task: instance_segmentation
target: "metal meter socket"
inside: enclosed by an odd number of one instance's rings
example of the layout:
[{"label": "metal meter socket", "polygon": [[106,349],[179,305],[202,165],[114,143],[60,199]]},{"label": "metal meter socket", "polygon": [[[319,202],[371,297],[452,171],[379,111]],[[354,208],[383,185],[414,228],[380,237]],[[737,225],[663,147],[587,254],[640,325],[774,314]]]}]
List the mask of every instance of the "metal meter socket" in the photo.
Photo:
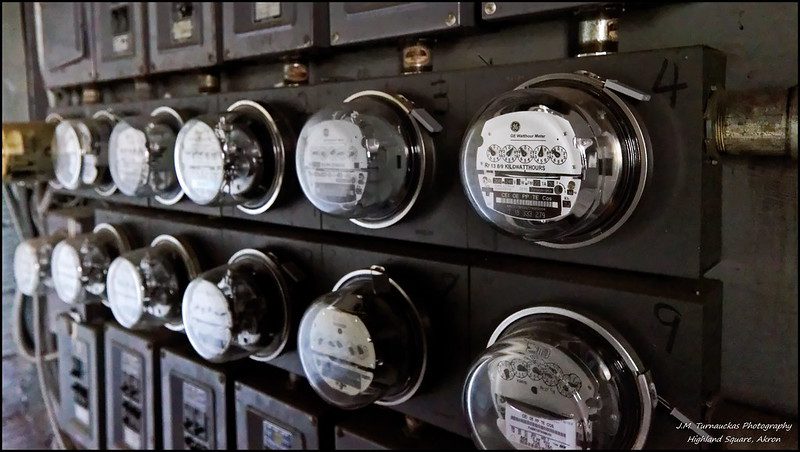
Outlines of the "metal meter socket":
[{"label": "metal meter socket", "polygon": [[148,116],[144,116],[121,119],[112,130],[109,141],[109,167],[112,178],[120,192],[128,196],[145,197],[154,196],[159,203],[170,205],[177,203],[182,198],[183,192],[176,177],[173,155],[176,138],[184,122],[182,115],[177,111],[169,107],[159,107]]},{"label": "metal meter socket", "polygon": [[256,360],[267,361],[277,357],[287,345],[291,326],[294,284],[299,280],[297,272],[289,263],[282,262],[273,254],[251,249],[245,249],[234,254],[226,264],[203,273],[189,284],[184,294],[182,308],[183,321],[186,333],[195,351],[206,360],[214,362],[225,362],[249,356]]},{"label": "metal meter socket", "polygon": [[114,193],[116,187],[109,171],[108,154],[109,139],[113,128],[118,121],[117,117],[107,111],[101,110],[94,114],[91,119],[62,119],[56,127],[51,148],[55,175],[58,182],[67,189],[74,190],[82,186],[92,186],[101,195],[108,196]]},{"label": "metal meter socket", "polygon": [[298,349],[304,372],[315,391],[330,404],[346,409],[356,409],[375,403],[382,405],[396,405],[410,399],[421,385],[427,366],[427,354],[426,321],[403,289],[379,267],[374,266],[369,269],[355,271],[342,278],[331,292],[316,299],[303,315],[298,336]]},{"label": "metal meter socket", "polygon": [[281,191],[284,179],[287,155],[293,150],[292,137],[283,120],[262,104],[247,100],[234,102],[224,113],[200,117],[187,121],[178,135],[175,148],[175,169],[180,185],[191,200],[200,205],[213,205],[236,204],[240,210],[253,215],[265,212],[275,203]]},{"label": "metal meter socket", "polygon": [[110,264],[116,257],[130,249],[130,242],[124,231],[119,226],[103,223],[96,226],[92,233],[83,234],[65,239],[58,243],[55,247],[52,254],[51,271],[53,284],[60,299],[68,304],[101,302],[107,305],[106,294],[106,278]]},{"label": "metal meter socket", "polygon": [[347,219],[360,226],[372,229],[387,227],[398,222],[409,213],[420,195],[423,186],[430,181],[434,170],[435,154],[430,132],[439,132],[442,128],[426,111],[415,107],[406,97],[375,91],[363,91],[349,97],[339,106],[324,109],[316,113],[305,123],[297,143],[296,167],[301,187],[309,201],[322,211],[330,215]]},{"label": "metal meter socket", "polygon": [[612,80],[602,80],[596,76],[584,72],[573,74],[555,74],[539,77],[497,97],[482,107],[470,125],[462,144],[460,167],[461,179],[469,200],[480,217],[506,233],[553,248],[576,248],[600,241],[614,232],[626,221],[635,209],[644,189],[652,163],[651,149],[646,131],[633,106],[638,100],[648,100],[649,96]]},{"label": "metal meter socket", "polygon": [[41,294],[48,288],[52,288],[51,267],[52,252],[55,246],[66,237],[66,233],[61,230],[49,236],[36,238],[27,240],[19,244],[15,249],[13,262],[15,282],[18,290],[23,294],[29,296]]},{"label": "metal meter socket", "polygon": [[520,311],[505,319],[493,333],[486,349],[469,371],[464,388],[464,409],[475,445],[483,449],[641,449],[646,441],[657,399],[653,382],[632,347],[615,330],[598,321],[569,310],[555,307],[535,307]]},{"label": "metal meter socket", "polygon": [[153,329],[163,325],[172,330],[178,331],[183,330],[181,310],[183,295],[188,283],[200,274],[200,267],[195,254],[191,247],[179,238],[168,235],[161,235],[154,239],[150,247],[137,249],[121,255],[114,260],[109,267],[107,281],[108,301],[115,319],[124,327],[136,330]]}]

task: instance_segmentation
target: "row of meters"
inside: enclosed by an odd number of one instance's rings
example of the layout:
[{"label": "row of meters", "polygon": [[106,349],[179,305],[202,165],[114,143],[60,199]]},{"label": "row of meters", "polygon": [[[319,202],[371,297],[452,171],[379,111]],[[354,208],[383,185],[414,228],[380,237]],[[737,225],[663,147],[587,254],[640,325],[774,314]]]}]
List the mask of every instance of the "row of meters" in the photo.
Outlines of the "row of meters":
[{"label": "row of meters", "polygon": [[[394,406],[414,398],[429,369],[430,323],[424,309],[385,268],[374,266],[345,274],[328,293],[318,297],[299,315],[305,304],[296,296],[304,269],[272,252],[249,249],[238,251],[224,264],[209,270],[200,269],[194,250],[179,236],[160,235],[147,247],[133,250],[122,226],[101,223],[90,233],[69,237],[59,234],[25,241],[16,249],[14,263],[17,285],[22,292],[31,296],[52,287],[66,303],[104,303],[123,327],[150,333],[166,328],[184,332],[193,349],[205,360],[217,363],[247,358],[268,362],[296,346],[305,376],[316,393],[326,402],[341,409],[358,409],[373,404]],[[647,438],[658,399],[653,380],[631,345],[613,327],[596,318],[560,307],[538,306],[518,311],[498,324],[485,350],[474,362],[464,380],[463,407],[475,444],[482,448],[642,448]]]},{"label": "row of meters", "polygon": [[[158,107],[149,116],[121,117],[104,110],[87,119],[59,119],[52,144],[56,180],[69,190],[91,185],[103,196],[118,190],[127,196],[153,197],[162,204],[175,204],[185,195],[199,206],[233,205],[252,216],[264,213],[294,187],[295,175],[306,198],[320,211],[370,229],[387,228],[404,220],[422,196],[435,196],[433,182],[437,151],[432,137],[443,129],[431,115],[401,94],[369,90],[350,95],[343,103],[320,110],[307,119],[296,140],[282,111],[262,103],[244,100],[233,103],[224,112],[191,118],[170,107]],[[503,232],[553,248],[576,248],[600,241],[614,232],[628,219],[640,200],[652,165],[652,152],[647,131],[630,103],[649,97],[620,83],[583,72],[545,75],[529,81],[485,104],[471,122],[461,144],[459,170],[465,194],[480,217]]]}]

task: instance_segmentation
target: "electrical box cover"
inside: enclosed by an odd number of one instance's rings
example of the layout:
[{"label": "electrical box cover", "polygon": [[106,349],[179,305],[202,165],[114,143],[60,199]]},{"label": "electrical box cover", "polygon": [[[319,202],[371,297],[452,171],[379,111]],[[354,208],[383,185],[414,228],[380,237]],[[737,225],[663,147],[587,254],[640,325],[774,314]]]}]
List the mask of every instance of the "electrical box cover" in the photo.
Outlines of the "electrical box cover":
[{"label": "electrical box cover", "polygon": [[219,4],[210,2],[149,2],[148,7],[149,43],[150,59],[150,72],[161,72],[200,68],[214,65],[219,62]]},{"label": "electrical box cover", "polygon": [[145,4],[141,2],[93,2],[94,26],[96,33],[97,77],[101,81],[140,76],[147,72],[147,54],[146,41],[147,31],[145,17]]},{"label": "electrical box cover", "polygon": [[97,75],[94,54],[94,41],[95,35],[92,18],[92,2],[43,2],[36,5],[36,28],[41,34],[42,43],[41,70],[45,85],[49,88],[81,84],[95,80]]},{"label": "electrical box cover", "polygon": [[330,33],[332,45],[341,45],[390,38],[444,31],[472,26],[474,22],[474,4],[470,2],[444,2],[438,3],[416,2],[330,2]]},{"label": "electrical box cover", "polygon": [[522,17],[537,14],[549,14],[572,9],[586,5],[590,5],[599,2],[481,2],[481,15],[482,19],[487,21]]},{"label": "electrical box cover", "polygon": [[325,3],[307,2],[224,2],[222,6],[223,58],[229,60],[262,55],[270,55],[322,46],[328,44],[327,8]]}]

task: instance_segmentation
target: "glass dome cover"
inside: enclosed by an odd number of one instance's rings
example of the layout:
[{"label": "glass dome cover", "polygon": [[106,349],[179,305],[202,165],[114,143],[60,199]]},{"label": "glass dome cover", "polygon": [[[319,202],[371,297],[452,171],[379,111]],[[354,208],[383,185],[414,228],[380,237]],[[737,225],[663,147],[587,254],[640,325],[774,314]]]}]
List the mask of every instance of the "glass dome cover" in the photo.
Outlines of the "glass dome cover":
[{"label": "glass dome cover", "polygon": [[118,118],[106,110],[101,110],[94,114],[92,118],[80,120],[72,119],[60,119],[54,133],[51,146],[54,170],[57,181],[64,187],[72,190],[80,188],[82,185],[93,186],[98,193],[105,196],[111,195],[116,189],[108,168],[108,143],[111,131]]},{"label": "glass dome cover", "polygon": [[460,162],[462,184],[473,207],[480,217],[506,233],[553,248],[576,248],[600,241],[618,229],[633,212],[642,194],[652,164],[651,151],[647,134],[630,102],[617,95],[595,75],[581,74],[557,74],[539,77],[497,97],[483,106],[471,123],[463,141]]},{"label": "glass dome cover", "polygon": [[57,243],[64,239],[66,235],[64,231],[58,231],[49,236],[30,239],[20,243],[15,250],[13,262],[14,275],[17,288],[25,295],[32,296],[42,292],[45,288],[52,287],[52,282],[50,266],[53,250]]},{"label": "glass dome cover", "polygon": [[298,335],[298,348],[304,371],[311,385],[320,396],[332,405],[345,409],[357,409],[371,404],[394,405],[404,402],[414,395],[421,384],[427,367],[427,338],[422,316],[400,286],[385,274],[385,270],[378,266],[353,272],[340,279],[332,292],[317,298],[303,315]]},{"label": "glass dome cover", "polygon": [[298,139],[296,161],[296,167],[300,184],[308,200],[324,213],[349,220],[365,228],[384,228],[399,221],[412,209],[425,182],[429,179],[434,163],[433,143],[429,135],[421,130],[419,123],[412,113],[417,110],[407,98],[378,91],[364,91],[351,96],[338,106],[326,108],[315,113],[305,124]]},{"label": "glass dome cover", "polygon": [[488,347],[472,366],[464,388],[464,407],[476,445],[484,449],[637,449],[642,447],[647,436],[656,399],[653,383],[630,346],[613,330],[573,311],[552,307],[537,307],[521,311],[508,318],[495,330]]}]

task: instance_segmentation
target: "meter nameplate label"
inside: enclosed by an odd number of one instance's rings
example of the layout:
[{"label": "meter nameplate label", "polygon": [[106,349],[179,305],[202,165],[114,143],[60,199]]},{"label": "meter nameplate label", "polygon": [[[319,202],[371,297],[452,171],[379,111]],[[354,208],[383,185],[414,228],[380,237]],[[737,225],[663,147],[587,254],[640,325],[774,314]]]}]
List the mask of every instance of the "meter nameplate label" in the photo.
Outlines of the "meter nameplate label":
[{"label": "meter nameplate label", "polygon": [[575,134],[569,122],[565,119],[550,113],[534,111],[524,111],[504,114],[487,120],[481,132],[483,143],[476,151],[476,173],[484,202],[488,208],[512,218],[528,220],[553,221],[566,217],[573,209],[579,192],[584,164],[582,154],[577,148]]},{"label": "meter nameplate label", "polygon": [[197,410],[202,413],[206,412],[208,404],[208,393],[207,391],[184,380],[182,387],[183,404]]},{"label": "meter nameplate label", "polygon": [[360,394],[369,387],[374,378],[374,370],[376,366],[376,358],[374,346],[369,332],[363,322],[355,315],[333,309],[324,309],[317,314],[311,328],[311,349],[314,353],[313,361],[317,371],[323,380],[332,388],[348,395],[354,396]]},{"label": "meter nameplate label", "polygon": [[534,449],[538,450],[563,449],[573,450],[577,448],[575,420],[567,419],[563,420],[540,417],[526,413],[508,403],[506,408],[505,427],[504,435],[514,447],[521,449]]},{"label": "meter nameplate label", "polygon": [[294,443],[295,433],[278,425],[274,422],[265,418],[262,422],[262,437],[264,449],[269,450],[291,450]]},{"label": "meter nameplate label", "polygon": [[369,174],[367,150],[363,144],[364,138],[362,132],[356,124],[343,120],[327,120],[319,123],[309,132],[303,169],[310,183],[312,193],[327,202],[339,204],[346,208],[355,206],[363,197]]},{"label": "meter nameplate label", "polygon": [[254,21],[258,22],[279,17],[280,17],[281,13],[281,2],[254,2]]},{"label": "meter nameplate label", "polygon": [[171,34],[174,41],[179,42],[188,40],[192,38],[193,34],[193,24],[191,18],[186,18],[188,19],[183,19],[173,22],[171,30]]},{"label": "meter nameplate label", "polygon": [[33,295],[35,292],[39,283],[39,263],[36,248],[28,242],[24,242],[17,246],[14,256],[14,273],[17,286],[21,292],[27,295]]},{"label": "meter nameplate label", "polygon": [[188,128],[182,138],[179,165],[187,189],[186,193],[197,203],[208,203],[214,200],[222,188],[224,181],[224,156],[222,148],[213,128],[205,123],[195,120]]},{"label": "meter nameplate label", "polygon": [[140,357],[134,354],[127,351],[121,350],[121,369],[123,373],[132,377],[140,381],[142,376],[142,361]]},{"label": "meter nameplate label", "polygon": [[146,185],[149,175],[147,141],[145,133],[124,123],[120,123],[111,134],[110,145],[111,152],[110,163],[114,180],[120,190],[126,195],[133,196],[141,186]]},{"label": "meter nameplate label", "polygon": [[60,242],[54,250],[52,262],[53,280],[57,293],[62,300],[68,303],[74,303],[77,299],[80,293],[81,287],[81,274],[80,259],[77,251],[71,246],[64,242]]},{"label": "meter nameplate label", "polygon": [[185,327],[193,339],[193,344],[198,352],[205,357],[215,357],[224,353],[229,347],[232,341],[233,320],[227,300],[219,288],[211,282],[203,279],[198,279],[191,283],[186,294],[189,301],[187,308]]},{"label": "meter nameplate label", "polygon": [[112,41],[112,46],[113,52],[118,54],[128,52],[130,48],[130,34],[124,34],[122,35],[113,36]]},{"label": "meter nameplate label", "polygon": [[114,260],[109,268],[107,279],[108,298],[113,314],[120,324],[130,328],[139,321],[144,310],[142,279],[136,266],[126,258],[120,257]]}]

